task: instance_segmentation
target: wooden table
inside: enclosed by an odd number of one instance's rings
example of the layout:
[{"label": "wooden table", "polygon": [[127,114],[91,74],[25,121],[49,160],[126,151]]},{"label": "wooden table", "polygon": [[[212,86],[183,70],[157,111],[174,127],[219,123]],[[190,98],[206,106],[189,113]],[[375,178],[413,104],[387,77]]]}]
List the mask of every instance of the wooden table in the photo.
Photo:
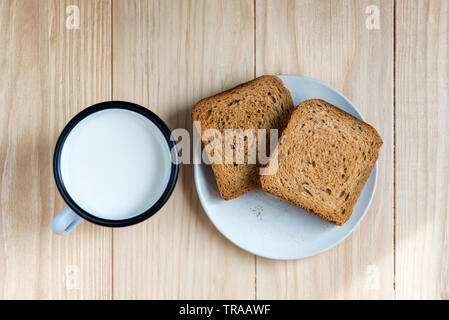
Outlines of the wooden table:
[{"label": "wooden table", "polygon": [[[40,299],[142,299],[165,298],[260,299],[449,298],[449,0],[444,0],[297,0],[235,0],[145,1],[114,0],[94,1],[0,0],[0,297]],[[55,236],[49,229],[51,219],[64,205],[51,175],[53,149],[58,135],[68,120],[85,107],[104,100],[129,100],[148,107],[162,117],[171,128],[191,128],[190,109],[200,99],[261,75],[281,73],[297,74],[320,80],[343,92],[378,130],[385,142],[380,154],[378,184],[373,202],[366,217],[350,237],[333,249],[312,258],[286,262],[263,259],[242,251],[224,238],[209,221],[199,202],[194,185],[191,165],[183,165],[176,190],[161,212],[149,220],[136,226],[114,230],[84,223],[68,236]],[[77,7],[80,13],[79,28],[76,19]]]}]

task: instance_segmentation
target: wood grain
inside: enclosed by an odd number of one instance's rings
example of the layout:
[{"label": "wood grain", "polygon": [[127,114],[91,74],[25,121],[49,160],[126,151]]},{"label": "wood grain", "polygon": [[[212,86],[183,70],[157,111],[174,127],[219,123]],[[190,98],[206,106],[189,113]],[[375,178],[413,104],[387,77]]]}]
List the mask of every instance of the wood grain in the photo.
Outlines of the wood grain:
[{"label": "wood grain", "polygon": [[[284,1],[256,0],[256,74],[296,74],[321,80],[344,93],[356,106],[368,122],[378,130],[384,141],[379,160],[379,174],[376,194],[366,217],[350,237],[333,249],[314,257],[302,260],[284,262],[257,258],[257,297],[261,299],[292,299],[393,298],[393,172],[393,4],[389,1]],[[364,24],[368,16],[365,12],[367,5],[377,5],[380,9],[380,30],[368,30]]]},{"label": "wood grain", "polygon": [[[253,78],[254,55],[253,38],[253,0],[239,1],[120,1],[114,0],[113,5],[113,99],[134,101],[156,112],[172,128],[192,128],[190,113],[192,107],[199,99],[221,91],[239,83]],[[193,182],[192,165],[183,165],[177,187],[169,201],[158,214],[140,225],[114,231],[114,299],[179,298],[249,299],[254,298],[254,256],[242,251],[225,239],[210,223],[199,202]]]},{"label": "wood grain", "polygon": [[396,143],[397,229],[396,295],[398,299],[449,299],[449,124],[449,2],[444,0],[412,2],[406,1],[397,1],[396,8],[396,119],[397,145]]},{"label": "wood grain", "polygon": [[[0,1],[0,67],[0,185],[0,299],[16,299],[111,298],[111,230],[85,223],[68,236],[61,237],[52,234],[49,227],[51,219],[65,205],[55,187],[52,172],[53,149],[58,135],[67,121],[80,110],[93,103],[110,98],[110,21],[108,13],[110,9],[108,1],[22,1]],[[81,12],[80,30],[67,30],[65,26],[65,9],[69,4],[78,5]]]},{"label": "wood grain", "polygon": [[[0,299],[142,299],[146,298],[265,299],[361,298],[382,299],[449,299],[449,0],[332,0],[131,0],[2,0],[0,4],[0,189]],[[51,162],[56,139],[65,125],[77,112],[94,103],[110,99],[134,101],[154,111],[172,127],[192,130],[190,109],[198,100],[260,75],[280,73],[298,74],[320,80],[343,92],[380,133],[384,141],[379,161],[379,178],[375,196],[366,217],[350,237],[333,249],[309,259],[284,262],[258,258],[239,249],[223,237],[209,221],[197,198],[191,165],[183,165],[176,190],[161,212],[138,226],[113,230],[84,223],[68,236],[52,235],[49,228],[51,218],[65,205],[54,185]],[[66,29],[66,9],[70,4],[80,7],[80,29]],[[380,30],[368,30],[365,24],[369,4],[380,8]]]}]

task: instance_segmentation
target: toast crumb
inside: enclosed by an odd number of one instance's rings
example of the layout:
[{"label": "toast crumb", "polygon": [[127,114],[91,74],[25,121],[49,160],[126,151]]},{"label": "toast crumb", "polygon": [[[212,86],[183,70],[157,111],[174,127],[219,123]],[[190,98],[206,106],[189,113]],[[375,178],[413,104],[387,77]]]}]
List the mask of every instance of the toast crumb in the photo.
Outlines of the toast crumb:
[{"label": "toast crumb", "polygon": [[251,211],[255,214],[258,219],[262,219],[262,215],[264,210],[264,207],[262,206],[256,206],[255,208],[251,208]]}]

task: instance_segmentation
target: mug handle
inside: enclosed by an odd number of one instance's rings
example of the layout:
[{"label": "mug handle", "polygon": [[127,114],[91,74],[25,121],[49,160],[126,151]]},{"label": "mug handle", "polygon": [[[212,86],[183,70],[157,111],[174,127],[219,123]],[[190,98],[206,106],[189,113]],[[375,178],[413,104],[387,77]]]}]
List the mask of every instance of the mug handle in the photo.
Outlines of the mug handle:
[{"label": "mug handle", "polygon": [[51,223],[51,230],[56,234],[60,235],[69,233],[84,220],[74,212],[67,206],[66,206],[54,217]]}]

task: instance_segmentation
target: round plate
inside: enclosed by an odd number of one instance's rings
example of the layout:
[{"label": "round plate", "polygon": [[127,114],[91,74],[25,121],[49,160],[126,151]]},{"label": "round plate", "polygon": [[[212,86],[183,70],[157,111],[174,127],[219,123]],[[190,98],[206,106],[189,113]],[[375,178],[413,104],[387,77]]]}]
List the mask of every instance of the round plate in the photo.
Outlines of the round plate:
[{"label": "round plate", "polygon": [[[199,198],[205,211],[216,228],[227,238],[236,245],[243,249],[256,255],[268,258],[284,260],[306,258],[323,252],[333,247],[347,237],[360,222],[366,213],[372,199],[375,189],[377,177],[377,161],[364,187],[353,211],[351,218],[342,226],[337,226],[322,219],[300,208],[261,190],[255,190],[235,199],[226,201],[221,198],[210,166],[205,164],[194,164],[194,178]],[[325,84],[315,80],[295,75],[280,75],[279,77],[291,93],[295,106],[308,99],[323,99],[358,118],[363,120],[362,116],[350,101],[339,92]]]}]

